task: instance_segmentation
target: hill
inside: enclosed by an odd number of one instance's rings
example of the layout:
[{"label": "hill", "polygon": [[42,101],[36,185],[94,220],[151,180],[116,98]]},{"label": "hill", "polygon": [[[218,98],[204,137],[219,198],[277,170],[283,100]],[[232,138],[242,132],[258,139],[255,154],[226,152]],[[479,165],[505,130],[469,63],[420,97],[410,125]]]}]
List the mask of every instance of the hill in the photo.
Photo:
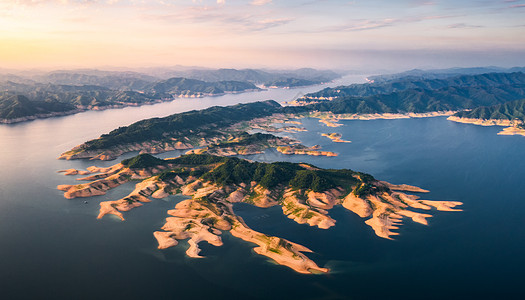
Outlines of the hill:
[{"label": "hill", "polygon": [[226,107],[215,106],[202,110],[196,110],[172,115],[167,117],[147,119],[114,130],[107,134],[103,134],[100,138],[82,144],[63,154],[61,158],[71,159],[99,157],[103,154],[106,159],[112,159],[126,152],[138,150],[149,150],[154,149],[161,150],[185,149],[212,144],[225,139],[233,137],[228,127],[242,121],[249,121],[257,118],[266,117],[281,111],[281,106],[275,101],[270,100],[262,102],[257,102]]},{"label": "hill", "polygon": [[257,84],[264,84],[270,82],[281,80],[298,79],[306,80],[314,82],[316,84],[323,82],[328,82],[340,77],[340,75],[332,71],[326,70],[318,70],[309,68],[305,68],[294,70],[281,70],[283,71],[252,69],[228,69],[224,68],[215,70],[211,69],[193,69],[177,71],[172,71],[166,70],[162,76],[181,77],[211,82],[218,81],[245,81]]},{"label": "hill", "polygon": [[307,86],[312,85],[320,83],[318,82],[309,80],[293,78],[287,78],[285,79],[281,79],[268,82],[266,82],[263,86],[270,87],[290,88],[302,86]]},{"label": "hill", "polygon": [[419,188],[405,185],[393,185],[376,179],[370,175],[347,169],[322,169],[312,165],[303,163],[275,162],[271,163],[253,162],[238,158],[207,155],[184,155],[176,158],[161,160],[147,154],[143,154],[105,169],[91,167],[86,171],[68,170],[73,174],[81,173],[88,174],[99,173],[81,179],[89,182],[75,185],[59,185],[58,189],[64,191],[65,198],[87,197],[103,195],[109,190],[129,181],[133,178],[140,181],[129,195],[118,200],[100,202],[99,219],[108,214],[115,215],[124,220],[123,213],[151,201],[148,197],[163,198],[171,194],[181,194],[193,197],[177,204],[175,209],[168,211],[169,216],[161,230],[154,233],[160,249],[176,246],[179,240],[189,239],[188,256],[199,257],[200,249],[197,244],[203,240],[215,246],[222,246],[221,232],[228,231],[234,236],[257,245],[255,252],[270,258],[301,273],[328,272],[328,269],[321,267],[301,252],[311,252],[308,248],[279,237],[272,236],[250,229],[241,217],[234,213],[233,204],[241,202],[261,207],[281,206],[284,215],[298,223],[327,229],[335,225],[336,221],[329,214],[329,210],[339,205],[363,218],[369,218],[366,222],[379,237],[390,239],[405,216],[421,224],[427,224],[426,218],[432,216],[414,211],[421,208],[454,211],[459,202],[418,200],[417,196],[404,194],[398,191],[428,192]]},{"label": "hill", "polygon": [[229,81],[207,82],[199,80],[180,77],[176,77],[163,81],[157,82],[145,88],[148,92],[156,94],[161,94],[175,96],[203,96],[224,94],[226,92],[240,92],[250,90],[260,90],[256,86],[249,82],[233,81]]},{"label": "hill", "polygon": [[404,78],[405,79],[411,78],[414,79],[441,79],[465,75],[475,75],[489,73],[502,73],[525,72],[525,68],[516,67],[510,68],[506,68],[491,66],[486,67],[458,68],[436,69],[414,69],[398,73],[370,76],[368,79],[377,83],[385,82]]},{"label": "hill", "polygon": [[13,95],[5,94],[0,96],[0,123],[10,123],[16,121],[20,121],[28,119],[30,117],[36,118],[37,117],[46,116],[61,115],[75,112],[76,108],[74,105],[62,103],[54,99],[46,99],[42,101],[32,101],[22,95]]},{"label": "hill", "polygon": [[487,120],[520,120],[525,123],[525,99],[520,99],[522,100],[518,100],[492,106],[485,106],[476,108],[470,111],[464,111],[456,113],[455,116],[462,118],[478,119]]}]

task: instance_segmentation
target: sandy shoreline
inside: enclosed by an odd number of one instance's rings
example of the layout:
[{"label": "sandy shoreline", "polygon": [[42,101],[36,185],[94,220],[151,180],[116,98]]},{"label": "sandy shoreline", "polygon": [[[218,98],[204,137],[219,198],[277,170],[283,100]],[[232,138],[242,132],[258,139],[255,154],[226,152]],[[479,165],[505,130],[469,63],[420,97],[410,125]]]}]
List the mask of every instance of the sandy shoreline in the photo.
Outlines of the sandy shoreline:
[{"label": "sandy shoreline", "polygon": [[[450,116],[456,113],[456,111],[442,111],[423,113],[386,113],[364,114],[337,114],[330,112],[320,112],[311,112],[308,117],[321,119],[320,122],[325,123],[325,122],[332,123],[336,122],[339,120],[366,120],[389,119],[397,119],[420,118],[436,117],[445,116]],[[331,124],[326,126],[336,127],[334,126],[341,126],[339,125]]]},{"label": "sandy shoreline", "polygon": [[[404,218],[408,218],[417,223],[428,225],[427,219],[433,216],[429,213],[420,213],[412,209],[447,211],[460,211],[454,207],[463,204],[460,202],[419,200],[418,196],[406,194],[402,192],[425,193],[429,191],[405,184],[397,185],[375,180],[359,174],[352,175],[360,184],[348,187],[339,186],[320,192],[315,192],[309,189],[294,189],[289,186],[278,185],[270,189],[262,186],[257,182],[224,185],[220,185],[183,173],[164,179],[158,176],[166,171],[181,167],[174,164],[153,166],[146,168],[129,169],[122,164],[104,168],[90,167],[85,171],[70,169],[61,171],[66,175],[90,174],[89,176],[77,179],[90,182],[74,185],[58,185],[58,189],[64,191],[65,198],[88,197],[103,195],[109,190],[131,180],[140,180],[133,191],[121,199],[100,202],[99,219],[109,214],[117,216],[124,222],[124,213],[152,201],[151,198],[163,198],[173,194],[180,194],[192,197],[179,203],[173,209],[168,211],[169,216],[161,230],[153,233],[158,242],[158,248],[163,249],[178,245],[180,240],[188,240],[189,247],[186,252],[189,257],[200,258],[199,242],[205,241],[215,246],[222,246],[222,241],[220,236],[223,231],[228,231],[234,236],[257,245],[254,251],[296,271],[302,273],[329,272],[327,268],[320,267],[301,252],[311,252],[308,248],[284,239],[252,230],[244,222],[233,210],[233,203],[243,202],[262,208],[281,205],[283,214],[297,223],[327,229],[335,226],[336,222],[329,214],[329,210],[339,205],[360,216],[379,238],[389,239],[398,234],[395,230],[401,226]],[[317,170],[314,166],[298,164],[308,170]],[[211,164],[207,168],[216,168],[217,164]]]},{"label": "sandy shoreline", "polygon": [[500,132],[499,131],[498,135],[520,135],[525,136],[525,129],[523,129],[515,127],[509,127],[505,128]]},{"label": "sandy shoreline", "polygon": [[519,120],[512,120],[492,119],[488,120],[484,119],[466,118],[462,118],[454,116],[450,116],[447,120],[460,123],[477,125],[480,126],[500,126],[507,127],[498,133],[498,135],[520,135],[525,136],[525,129],[518,128],[517,126],[523,124],[523,122]]}]

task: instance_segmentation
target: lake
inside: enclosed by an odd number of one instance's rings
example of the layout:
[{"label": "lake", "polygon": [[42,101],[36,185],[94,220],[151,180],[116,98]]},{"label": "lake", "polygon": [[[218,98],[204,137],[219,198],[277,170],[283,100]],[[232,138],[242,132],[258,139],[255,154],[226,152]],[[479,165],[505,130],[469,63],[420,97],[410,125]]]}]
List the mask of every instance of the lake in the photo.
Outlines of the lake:
[{"label": "lake", "polygon": [[[184,99],[147,106],[101,111],[92,111],[64,117],[0,126],[0,292],[2,299],[107,299],[111,298],[146,299],[422,299],[521,298],[525,266],[525,159],[525,138],[521,136],[498,136],[499,127],[484,127],[451,122],[442,117],[418,119],[343,121],[343,127],[329,128],[315,120],[307,118],[300,120],[309,131],[290,134],[307,145],[319,144],[326,150],[340,153],[335,157],[287,156],[272,150],[246,158],[263,161],[305,161],[324,168],[350,168],[396,184],[406,183],[431,190],[423,199],[462,201],[462,212],[432,212],[428,227],[405,219],[394,241],[378,238],[360,217],[340,207],[330,213],[337,222],[335,227],[325,230],[297,224],[285,217],[279,207],[264,209],[238,203],[234,208],[254,230],[282,237],[309,247],[315,252],[307,255],[319,264],[333,270],[328,275],[303,275],[269,261],[251,250],[254,245],[233,237],[228,233],[223,234],[224,247],[216,247],[201,243],[203,259],[185,257],[186,243],[160,251],[152,234],[163,225],[166,214],[184,196],[174,196],[154,201],[125,214],[125,223],[109,216],[97,221],[99,201],[120,199],[134,188],[132,182],[98,197],[67,200],[55,185],[75,182],[74,178],[57,174],[56,170],[113,165],[116,161],[64,161],[55,159],[63,152],[80,143],[116,128],[142,119],[213,106],[270,99],[285,101],[326,86],[364,82],[363,76],[350,76],[328,85],[286,90],[281,89],[197,99]],[[319,133],[339,132],[352,143],[334,143]],[[158,157],[174,156],[181,152],[169,152]]]}]

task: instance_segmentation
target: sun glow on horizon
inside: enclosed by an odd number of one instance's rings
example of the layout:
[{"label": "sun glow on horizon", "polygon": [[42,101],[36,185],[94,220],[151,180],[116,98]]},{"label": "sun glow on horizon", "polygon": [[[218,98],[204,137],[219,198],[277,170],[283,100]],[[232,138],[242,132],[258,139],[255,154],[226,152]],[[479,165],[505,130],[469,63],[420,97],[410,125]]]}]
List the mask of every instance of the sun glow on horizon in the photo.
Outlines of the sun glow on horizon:
[{"label": "sun glow on horizon", "polygon": [[107,65],[136,67],[168,65],[194,65],[243,67],[252,66],[280,66],[289,67],[309,65],[316,67],[341,68],[370,66],[381,67],[373,61],[390,61],[391,66],[423,64],[426,56],[427,64],[504,64],[525,65],[522,54],[525,50],[525,29],[523,1],[500,1],[486,2],[466,1],[459,4],[452,1],[355,1],[343,3],[339,1],[250,1],[210,1],[66,0],[26,0],[12,1],[0,0],[0,62],[3,67],[90,67]]}]

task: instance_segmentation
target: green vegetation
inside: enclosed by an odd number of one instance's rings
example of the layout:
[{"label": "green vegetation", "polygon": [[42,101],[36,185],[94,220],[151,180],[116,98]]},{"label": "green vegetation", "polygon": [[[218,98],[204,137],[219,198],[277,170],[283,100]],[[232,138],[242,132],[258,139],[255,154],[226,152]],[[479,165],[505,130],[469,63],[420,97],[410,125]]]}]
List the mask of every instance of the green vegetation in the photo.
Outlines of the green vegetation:
[{"label": "green vegetation", "polygon": [[481,106],[495,105],[525,97],[525,84],[521,85],[487,86],[453,87],[449,87],[437,90],[415,89],[387,94],[382,94],[366,97],[343,97],[330,101],[326,101],[301,107],[287,107],[283,109],[287,112],[296,113],[308,111],[330,111],[337,114],[344,113],[372,114],[375,113],[405,113],[409,112],[420,113],[439,111],[450,111],[468,109],[472,109]]},{"label": "green vegetation", "polygon": [[149,154],[140,154],[132,158],[123,160],[122,163],[125,166],[132,169],[147,168],[155,167],[160,165],[164,165],[170,161],[157,158]]},{"label": "green vegetation", "polygon": [[288,184],[294,189],[310,189],[316,192],[324,191],[336,187],[333,181],[329,179],[329,177],[322,173],[314,170],[301,170],[297,171],[293,179]]},{"label": "green vegetation", "polygon": [[456,113],[455,116],[463,118],[468,118],[488,120],[519,120],[525,123],[525,99],[520,99],[522,100],[518,100],[492,106],[485,106],[476,108],[471,111],[465,111]]},{"label": "green vegetation", "polygon": [[[93,75],[64,73],[59,72],[50,74],[41,80],[48,82],[55,82],[61,84],[40,83],[29,80],[24,83],[8,81],[0,83],[0,88],[3,92],[0,96],[0,118],[6,121],[28,117],[43,117],[57,113],[72,112],[79,110],[108,108],[114,106],[139,105],[154,103],[162,99],[169,100],[181,95],[191,96],[212,95],[222,94],[226,92],[240,92],[248,90],[258,90],[256,86],[249,82],[233,81],[207,82],[192,79],[176,78],[160,81],[151,77],[134,74],[130,77],[125,75],[97,76]],[[62,84],[67,83],[71,85]]]},{"label": "green vegetation", "polygon": [[389,189],[385,187],[379,187],[373,183],[376,181],[374,177],[368,174],[363,173],[359,173],[358,176],[360,180],[360,185],[355,188],[353,192],[357,197],[359,197],[363,198],[368,195],[373,194],[371,195],[376,194],[387,191]]},{"label": "green vegetation", "polygon": [[279,139],[280,138],[271,134],[267,134],[259,133],[250,134],[243,132],[232,139],[225,141],[221,141],[218,143],[208,146],[207,152],[214,153],[215,150],[223,149],[226,148],[241,149],[245,148],[249,146],[254,146],[258,148],[263,148],[269,146],[271,142]]},{"label": "green vegetation", "polygon": [[30,116],[36,116],[41,114],[62,113],[66,113],[77,109],[74,105],[62,103],[54,99],[46,99],[42,101],[33,101],[22,95],[13,95],[5,94],[0,96],[0,119],[4,119],[8,120],[13,119],[22,118]]},{"label": "green vegetation", "polygon": [[372,176],[346,169],[341,170],[331,169],[319,169],[312,166],[286,162],[278,162],[270,163],[254,162],[234,157],[223,157],[206,154],[190,154],[167,160],[161,160],[148,155],[141,155],[121,162],[127,166],[137,164],[141,167],[146,166],[153,167],[156,162],[161,161],[156,165],[164,165],[169,164],[175,166],[171,169],[160,174],[159,179],[166,181],[173,179],[177,176],[186,177],[197,170],[193,175],[199,175],[202,180],[214,183],[221,186],[228,185],[239,185],[243,183],[249,185],[255,181],[264,188],[271,189],[280,186],[289,187],[296,190],[312,190],[316,192],[322,192],[340,186],[345,189],[351,189],[361,182],[369,184],[375,181]]},{"label": "green vegetation", "polygon": [[509,85],[525,85],[525,74],[520,72],[512,73],[492,73],[473,75],[464,75],[439,79],[432,79],[412,77],[404,77],[376,83],[358,84],[354,84],[347,86],[340,86],[333,88],[326,88],[318,92],[307,94],[304,100],[308,102],[308,98],[330,97],[338,99],[343,99],[351,97],[365,97],[382,94],[387,94],[409,90],[419,89],[428,90],[435,90],[452,87],[482,87]]},{"label": "green vegetation", "polygon": [[96,86],[75,86],[40,84],[19,84],[11,82],[0,84],[0,89],[4,90],[3,94],[0,94],[0,118],[8,121],[20,118],[43,117],[57,113],[70,113],[79,110],[104,108],[115,105],[119,106],[128,105],[137,105],[156,102],[160,99],[160,95],[150,94],[145,94],[133,91],[124,91],[110,90],[104,87]]},{"label": "green vegetation", "polygon": [[80,147],[85,150],[106,149],[111,147],[133,143],[155,140],[159,141],[172,139],[185,140],[186,135],[200,138],[213,137],[223,134],[218,132],[226,127],[241,121],[251,120],[255,118],[268,116],[276,112],[280,111],[281,107],[276,101],[268,101],[251,103],[247,104],[240,104],[228,107],[220,107],[216,106],[201,110],[196,110],[173,115],[166,117],[149,119],[140,121],[126,127],[121,127],[103,135],[98,139],[87,142]]}]

